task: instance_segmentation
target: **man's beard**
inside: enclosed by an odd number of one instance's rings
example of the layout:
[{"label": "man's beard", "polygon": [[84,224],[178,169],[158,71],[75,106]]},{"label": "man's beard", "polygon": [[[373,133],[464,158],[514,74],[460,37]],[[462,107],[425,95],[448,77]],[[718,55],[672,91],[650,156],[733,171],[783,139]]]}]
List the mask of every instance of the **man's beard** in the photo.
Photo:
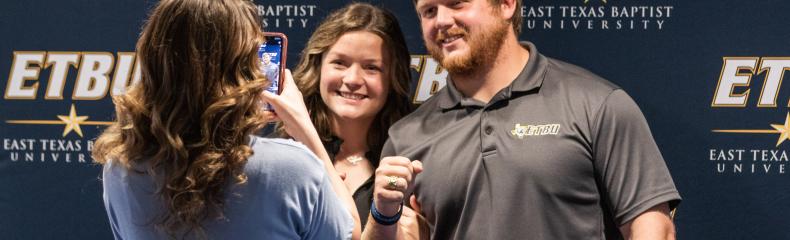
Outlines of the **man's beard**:
[{"label": "man's beard", "polygon": [[[465,75],[472,74],[480,70],[491,66],[498,56],[499,51],[504,41],[509,25],[504,22],[494,24],[487,30],[482,30],[474,34],[470,34],[467,28],[452,28],[444,32],[439,32],[434,40],[430,43],[426,42],[426,46],[430,54],[452,75]],[[443,39],[460,35],[466,42],[469,48],[468,52],[459,56],[447,57],[443,54],[440,45]]]}]

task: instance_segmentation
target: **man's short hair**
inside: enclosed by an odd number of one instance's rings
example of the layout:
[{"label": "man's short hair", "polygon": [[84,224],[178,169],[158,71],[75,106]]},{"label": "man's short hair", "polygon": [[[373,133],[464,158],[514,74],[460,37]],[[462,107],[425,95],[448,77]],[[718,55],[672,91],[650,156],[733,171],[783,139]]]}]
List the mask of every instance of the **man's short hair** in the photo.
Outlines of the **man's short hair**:
[{"label": "man's short hair", "polygon": [[[514,30],[516,34],[516,35],[520,34],[522,24],[522,20],[523,18],[521,14],[522,0],[515,0],[516,4],[516,10],[510,20]],[[497,5],[501,4],[503,0],[488,0],[491,4],[492,5]],[[416,5],[419,0],[412,0],[416,7]],[[498,8],[495,8],[496,11],[498,11]]]}]

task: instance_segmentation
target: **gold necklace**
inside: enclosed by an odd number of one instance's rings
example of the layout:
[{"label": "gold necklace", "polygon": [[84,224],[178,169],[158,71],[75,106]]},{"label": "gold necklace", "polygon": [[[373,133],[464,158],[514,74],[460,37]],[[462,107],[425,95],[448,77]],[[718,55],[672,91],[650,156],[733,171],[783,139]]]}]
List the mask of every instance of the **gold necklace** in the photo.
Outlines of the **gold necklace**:
[{"label": "gold necklace", "polygon": [[353,155],[345,158],[345,160],[349,162],[350,163],[355,166],[364,159],[362,156],[357,155]]}]

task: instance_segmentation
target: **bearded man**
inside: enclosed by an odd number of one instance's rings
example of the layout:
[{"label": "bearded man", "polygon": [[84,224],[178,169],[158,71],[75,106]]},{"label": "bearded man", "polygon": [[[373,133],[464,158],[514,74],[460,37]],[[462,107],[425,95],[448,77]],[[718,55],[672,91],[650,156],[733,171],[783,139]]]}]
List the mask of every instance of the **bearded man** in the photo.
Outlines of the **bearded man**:
[{"label": "bearded man", "polygon": [[521,23],[521,0],[414,0],[427,50],[449,73],[448,84],[414,112],[391,127],[388,141],[382,151],[383,158],[376,172],[375,192],[367,236],[374,239],[419,238],[396,227],[408,198],[413,211],[423,216],[428,238],[439,239],[674,239],[675,232],[670,213],[681,200],[643,115],[632,99],[618,86],[582,68],[542,55],[532,43],[517,39]]}]

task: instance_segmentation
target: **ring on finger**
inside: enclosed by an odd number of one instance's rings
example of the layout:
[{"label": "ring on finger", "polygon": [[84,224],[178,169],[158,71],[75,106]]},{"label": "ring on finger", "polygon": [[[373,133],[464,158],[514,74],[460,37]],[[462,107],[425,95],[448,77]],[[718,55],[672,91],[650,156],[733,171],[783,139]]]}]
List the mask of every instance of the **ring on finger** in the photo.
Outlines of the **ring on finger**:
[{"label": "ring on finger", "polygon": [[393,176],[387,176],[387,184],[388,188],[394,190],[398,188],[398,179],[401,177]]}]

